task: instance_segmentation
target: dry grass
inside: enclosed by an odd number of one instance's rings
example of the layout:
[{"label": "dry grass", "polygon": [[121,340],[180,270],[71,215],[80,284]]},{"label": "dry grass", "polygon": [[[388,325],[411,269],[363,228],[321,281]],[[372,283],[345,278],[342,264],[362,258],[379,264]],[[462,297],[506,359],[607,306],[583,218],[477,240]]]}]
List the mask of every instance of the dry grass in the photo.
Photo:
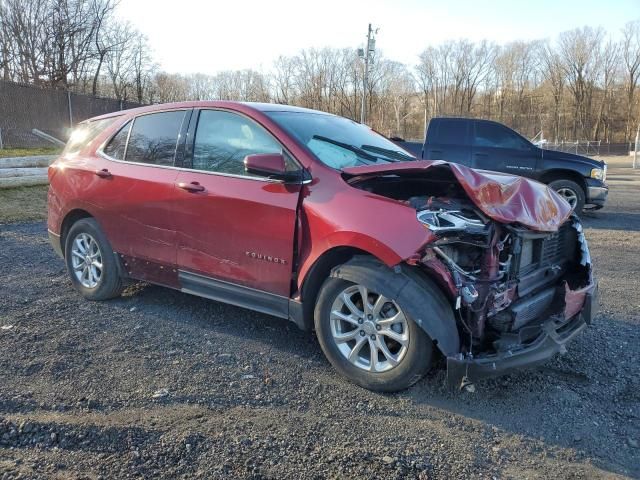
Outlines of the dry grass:
[{"label": "dry grass", "polygon": [[0,189],[0,223],[18,222],[32,220],[44,220],[47,216],[47,194],[48,186],[44,185],[42,186],[25,187],[8,189]]},{"label": "dry grass", "polygon": [[57,147],[41,147],[39,148],[6,148],[0,149],[0,158],[21,157],[27,156],[46,155],[55,155],[61,153],[61,148]]}]

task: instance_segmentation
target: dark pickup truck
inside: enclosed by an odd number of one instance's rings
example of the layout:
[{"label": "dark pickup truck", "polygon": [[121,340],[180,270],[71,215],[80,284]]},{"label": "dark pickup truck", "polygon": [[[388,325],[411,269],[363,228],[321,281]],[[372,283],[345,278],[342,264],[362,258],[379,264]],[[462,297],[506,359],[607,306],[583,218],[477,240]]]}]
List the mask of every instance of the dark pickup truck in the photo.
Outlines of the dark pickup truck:
[{"label": "dark pickup truck", "polygon": [[397,143],[420,159],[431,160],[444,160],[480,169],[509,173],[532,178],[548,185],[564,197],[574,208],[576,212],[581,212],[586,205],[588,209],[599,209],[604,206],[608,193],[606,182],[606,163],[584,156],[568,153],[541,149],[513,130],[497,122],[486,120],[463,118],[432,118],[429,124],[424,144],[417,142],[398,141]]}]

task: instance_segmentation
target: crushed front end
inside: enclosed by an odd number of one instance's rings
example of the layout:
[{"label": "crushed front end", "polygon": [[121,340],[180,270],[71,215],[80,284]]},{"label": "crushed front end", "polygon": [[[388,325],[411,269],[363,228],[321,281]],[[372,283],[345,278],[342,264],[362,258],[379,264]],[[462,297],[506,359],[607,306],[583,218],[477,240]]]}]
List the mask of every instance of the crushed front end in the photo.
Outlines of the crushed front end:
[{"label": "crushed front end", "polygon": [[431,232],[430,240],[412,257],[404,260],[433,279],[449,297],[455,313],[461,348],[456,352],[446,352],[448,382],[454,385],[504,373],[514,368],[538,364],[565,350],[565,345],[591,322],[597,303],[597,285],[592,273],[591,259],[581,223],[568,204],[545,185],[522,177],[475,170],[459,165],[439,162],[405,162],[415,164],[380,168],[353,168],[351,184],[359,188],[397,200],[414,209],[418,220]]},{"label": "crushed front end", "polygon": [[449,384],[454,385],[504,373],[511,369],[538,364],[565,350],[565,345],[591,322],[597,303],[597,285],[593,278],[589,250],[578,217],[572,216],[554,233],[537,232],[524,227],[497,223],[474,211],[434,209],[418,210],[418,218],[440,237],[425,249],[425,255],[417,262],[424,268],[437,275],[455,297],[455,306],[463,348],[461,352],[447,358],[447,378]]}]

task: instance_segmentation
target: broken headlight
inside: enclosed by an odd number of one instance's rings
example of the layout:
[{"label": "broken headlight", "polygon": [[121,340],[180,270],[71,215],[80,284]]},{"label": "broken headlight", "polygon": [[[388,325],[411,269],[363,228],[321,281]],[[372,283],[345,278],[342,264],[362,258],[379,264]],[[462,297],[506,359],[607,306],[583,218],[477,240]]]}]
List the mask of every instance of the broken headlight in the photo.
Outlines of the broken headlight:
[{"label": "broken headlight", "polygon": [[482,219],[475,215],[460,211],[430,210],[424,210],[417,213],[417,219],[428,228],[435,233],[460,232],[464,232],[472,234],[477,233],[484,233],[485,229],[485,224]]}]

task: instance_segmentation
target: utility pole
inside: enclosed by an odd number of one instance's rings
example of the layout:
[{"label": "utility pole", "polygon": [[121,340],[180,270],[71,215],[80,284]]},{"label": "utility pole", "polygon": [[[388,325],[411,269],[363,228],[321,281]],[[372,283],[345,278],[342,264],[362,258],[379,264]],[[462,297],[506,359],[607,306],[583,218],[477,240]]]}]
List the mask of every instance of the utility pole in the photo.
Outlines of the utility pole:
[{"label": "utility pole", "polygon": [[638,128],[636,134],[634,148],[634,150],[633,169],[637,169],[637,163],[638,149],[640,146],[639,142],[640,138],[640,125],[639,123]]},{"label": "utility pole", "polygon": [[363,92],[361,102],[361,123],[365,125],[366,119],[366,98],[368,86],[369,64],[373,62],[373,55],[375,51],[375,39],[374,35],[377,33],[378,29],[374,31],[371,24],[368,25],[367,41],[365,49],[358,49],[358,56],[364,60]]}]

